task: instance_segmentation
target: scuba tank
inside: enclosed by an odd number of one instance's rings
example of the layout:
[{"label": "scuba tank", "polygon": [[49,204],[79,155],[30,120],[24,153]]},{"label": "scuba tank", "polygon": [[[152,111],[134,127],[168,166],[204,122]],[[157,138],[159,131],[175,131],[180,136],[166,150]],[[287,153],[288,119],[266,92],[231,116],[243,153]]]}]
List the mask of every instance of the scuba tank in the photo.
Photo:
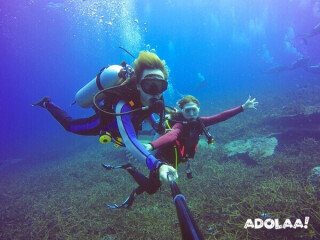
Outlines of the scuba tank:
[{"label": "scuba tank", "polygon": [[[121,84],[128,78],[132,76],[134,72],[134,69],[124,61],[119,65],[113,65],[106,67],[102,68],[95,78],[93,79],[87,84],[78,91],[75,96],[75,101],[80,107],[87,108],[92,107],[97,104],[95,104],[93,99],[98,92]],[[97,102],[101,101],[103,98],[103,93],[94,100]],[[132,54],[123,47],[119,47],[131,56],[135,58]]]},{"label": "scuba tank", "polygon": [[[75,102],[80,106],[84,108],[88,108],[93,106],[93,98],[96,93],[101,90],[115,86],[119,85],[126,80],[128,71],[128,69],[133,70],[130,66],[124,63],[123,62],[122,66],[118,65],[112,65],[108,67],[102,68],[96,77],[78,91],[75,96]],[[103,95],[100,95],[100,99],[96,99],[99,101],[103,99]]]}]

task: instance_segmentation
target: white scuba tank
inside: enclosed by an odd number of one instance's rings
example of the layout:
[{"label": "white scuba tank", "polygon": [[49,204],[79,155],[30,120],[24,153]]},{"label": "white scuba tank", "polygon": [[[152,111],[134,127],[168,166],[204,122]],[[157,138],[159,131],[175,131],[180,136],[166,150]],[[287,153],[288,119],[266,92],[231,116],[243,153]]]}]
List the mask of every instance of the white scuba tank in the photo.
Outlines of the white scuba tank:
[{"label": "white scuba tank", "polygon": [[[84,108],[88,108],[93,106],[93,98],[96,93],[101,90],[104,89],[108,88],[121,84],[124,80],[123,78],[119,77],[119,73],[123,68],[122,66],[118,65],[111,65],[103,70],[100,74],[100,78],[98,78],[99,75],[93,79],[76,93],[75,98],[76,103],[80,106]],[[103,97],[103,94],[101,94],[101,98],[97,97],[97,101],[101,101]]]}]

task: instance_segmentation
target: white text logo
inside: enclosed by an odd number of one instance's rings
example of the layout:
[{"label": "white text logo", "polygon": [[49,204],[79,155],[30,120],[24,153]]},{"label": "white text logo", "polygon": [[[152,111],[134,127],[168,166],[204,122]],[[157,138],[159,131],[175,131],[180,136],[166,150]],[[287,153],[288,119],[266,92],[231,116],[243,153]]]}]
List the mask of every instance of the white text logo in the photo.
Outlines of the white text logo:
[{"label": "white text logo", "polygon": [[276,219],[268,218],[264,220],[259,218],[253,219],[255,220],[249,219],[247,219],[247,220],[244,227],[246,229],[250,228],[255,229],[260,229],[264,227],[264,228],[269,229],[283,229],[292,228],[294,229],[299,228],[303,228],[307,229],[308,227],[309,217],[305,217],[305,219],[304,224],[301,219],[292,220],[290,219],[285,219],[285,220],[282,225],[279,223],[279,219]]}]

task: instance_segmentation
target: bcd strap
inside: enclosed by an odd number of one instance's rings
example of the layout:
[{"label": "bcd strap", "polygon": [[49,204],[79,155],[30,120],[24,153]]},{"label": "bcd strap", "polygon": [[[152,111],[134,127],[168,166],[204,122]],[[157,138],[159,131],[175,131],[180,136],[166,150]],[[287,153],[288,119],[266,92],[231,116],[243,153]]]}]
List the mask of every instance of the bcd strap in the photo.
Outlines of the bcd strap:
[{"label": "bcd strap", "polygon": [[103,67],[97,75],[96,80],[96,84],[99,90],[103,90],[104,89],[101,83],[100,78],[100,77],[102,73],[107,67]]},{"label": "bcd strap", "polygon": [[[178,170],[178,155],[177,144],[177,140],[176,143],[174,146],[175,161],[175,169]],[[171,129],[171,127],[168,120],[165,120],[166,126],[167,124],[168,129]]]},{"label": "bcd strap", "polygon": [[163,110],[160,114],[160,119],[158,124],[157,131],[159,134],[163,134],[165,131],[165,127],[163,126],[164,118],[164,112]]},{"label": "bcd strap", "polygon": [[197,120],[199,121],[199,122],[203,132],[205,135],[207,139],[208,144],[214,144],[214,140],[212,136],[208,130],[206,128],[204,124],[202,119],[201,119],[199,116]]}]

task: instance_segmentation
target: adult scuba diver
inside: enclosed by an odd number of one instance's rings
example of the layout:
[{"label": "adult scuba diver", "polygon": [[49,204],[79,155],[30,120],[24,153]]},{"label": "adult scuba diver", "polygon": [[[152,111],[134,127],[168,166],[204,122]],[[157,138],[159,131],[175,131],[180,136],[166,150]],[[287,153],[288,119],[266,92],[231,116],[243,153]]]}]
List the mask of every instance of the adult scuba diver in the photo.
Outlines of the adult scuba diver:
[{"label": "adult scuba diver", "polygon": [[318,74],[320,74],[320,64],[316,65],[308,66],[306,69],[306,71],[307,71],[311,73]]},{"label": "adult scuba diver", "polygon": [[302,34],[298,34],[296,37],[296,38],[307,37],[313,37],[320,34],[320,23],[316,24],[318,25],[315,25],[309,33]]},{"label": "adult scuba diver", "polygon": [[[158,149],[158,150],[155,156],[163,162],[175,167],[177,169],[178,164],[186,162],[188,163],[187,172],[187,177],[192,179],[192,173],[190,165],[190,160],[194,158],[201,133],[205,135],[208,141],[208,144],[213,144],[213,138],[206,128],[207,127],[226,120],[234,116],[247,109],[256,109],[255,106],[259,103],[250,97],[248,99],[244,104],[240,106],[209,117],[199,117],[200,107],[200,102],[195,97],[188,95],[177,102],[180,111],[172,112],[166,122],[166,127],[167,133],[156,140],[148,144],[145,144],[146,149],[150,151]],[[108,165],[103,165],[107,170],[123,168],[128,171],[139,185],[121,205],[107,205],[110,209],[123,208],[127,208],[131,206],[136,196],[146,191],[148,194],[154,194],[160,188],[161,183],[153,172],[150,172],[149,179],[135,169],[135,167],[130,164],[126,164],[124,165],[115,167]]]},{"label": "adult scuba diver", "polygon": [[[139,56],[134,62],[134,69],[124,63],[120,66],[114,65],[101,69],[97,76],[76,94],[76,102],[84,108],[93,107],[96,113],[92,117],[77,119],[72,119],[67,113],[51,102],[50,97],[45,97],[38,102],[31,105],[46,108],[56,120],[68,131],[76,134],[85,135],[98,135],[101,143],[107,143],[111,141],[120,146],[124,146],[138,159],[147,165],[151,172],[155,173],[162,180],[167,180],[168,173],[172,173],[177,178],[177,173],[175,169],[160,161],[147,151],[143,145],[137,139],[137,131],[141,128],[143,120],[148,120],[157,132],[161,132],[161,123],[164,118],[164,106],[163,93],[167,88],[168,73],[163,60],[162,62],[156,54],[149,52],[140,52]],[[160,123],[156,123],[153,113],[159,114],[160,118]]]}]

